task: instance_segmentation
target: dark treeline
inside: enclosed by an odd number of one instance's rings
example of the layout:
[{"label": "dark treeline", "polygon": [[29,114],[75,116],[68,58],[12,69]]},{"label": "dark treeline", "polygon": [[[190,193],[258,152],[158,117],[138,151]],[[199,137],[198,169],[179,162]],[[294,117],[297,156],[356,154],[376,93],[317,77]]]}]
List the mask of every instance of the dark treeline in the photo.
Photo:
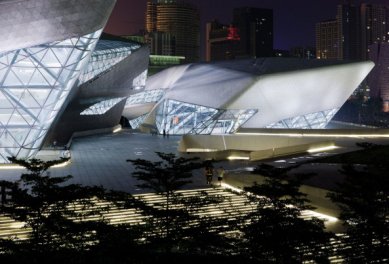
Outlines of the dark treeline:
[{"label": "dark treeline", "polygon": [[[161,160],[154,162],[142,159],[128,160],[136,167],[133,176],[139,180],[139,186],[161,195],[162,199],[152,205],[127,193],[110,191],[98,186],[90,187],[67,183],[72,176],[50,177],[46,170],[65,159],[46,162],[34,159],[28,161],[10,158],[11,162],[24,166],[28,170],[15,182],[1,181],[1,213],[24,223],[30,231],[28,239],[0,239],[0,260],[4,263],[40,263],[44,262],[61,263],[163,263],[301,263],[308,260],[317,263],[329,263],[329,256],[335,255],[329,241],[336,239],[334,234],[325,231],[323,221],[316,218],[305,220],[301,218],[302,210],[311,209],[305,195],[299,191],[301,182],[312,175],[291,174],[294,168],[277,168],[263,164],[258,166],[254,172],[265,177],[263,184],[256,183],[243,192],[252,208],[250,213],[235,217],[211,217],[201,213],[204,208],[217,207],[226,198],[199,190],[195,196],[183,196],[179,190],[189,183],[194,170],[202,169],[206,164],[196,158],[188,159],[165,153],[156,153]],[[329,195],[333,201],[343,205],[341,219],[345,221],[347,235],[342,242],[359,246],[337,251],[340,255],[350,263],[381,261],[388,258],[387,230],[388,184],[387,177],[381,177],[387,168],[357,170],[351,166],[345,166],[343,170],[348,179]],[[134,208],[143,214],[146,220],[140,224],[110,224],[103,215],[113,208]],[[362,186],[368,186],[371,191],[361,192]],[[358,203],[350,203],[354,198],[358,194]],[[367,213],[365,207],[368,203],[370,208]],[[98,201],[109,201],[102,205]],[[357,174],[356,178],[348,177]]]}]

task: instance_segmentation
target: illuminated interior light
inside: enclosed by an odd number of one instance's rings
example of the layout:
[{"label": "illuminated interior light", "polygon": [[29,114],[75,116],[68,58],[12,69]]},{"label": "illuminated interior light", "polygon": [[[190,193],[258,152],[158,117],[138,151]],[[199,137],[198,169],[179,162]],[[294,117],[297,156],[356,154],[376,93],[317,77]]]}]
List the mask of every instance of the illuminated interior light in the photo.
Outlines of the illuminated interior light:
[{"label": "illuminated interior light", "polygon": [[235,187],[226,183],[222,182],[221,185],[223,188],[229,189],[238,193],[242,193],[243,191],[244,190]]},{"label": "illuminated interior light", "polygon": [[114,128],[113,133],[116,133],[122,130],[122,127],[119,127],[115,129]]},{"label": "illuminated interior light", "polygon": [[324,151],[333,150],[339,148],[336,146],[332,146],[334,145],[330,146],[316,148],[313,148],[308,150],[309,153],[320,152]]},{"label": "illuminated interior light", "polygon": [[250,158],[251,157],[237,156],[230,156],[226,159],[231,160],[249,160]]},{"label": "illuminated interior light", "polygon": [[210,149],[194,148],[189,148],[185,151],[188,152],[215,152],[219,150],[216,149]]},{"label": "illuminated interior light", "polygon": [[236,135],[247,135],[268,136],[278,136],[299,137],[316,137],[335,138],[333,137],[342,138],[387,138],[389,137],[389,133],[387,134],[373,134],[375,133],[369,134],[327,134],[322,133],[320,134],[316,134],[306,133],[308,134],[302,133],[254,133],[248,132],[250,133],[246,133],[242,132],[244,133],[236,133]]},{"label": "illuminated interior light", "polygon": [[0,170],[9,170],[13,169],[11,170],[18,169],[24,169],[24,167],[18,165],[10,164],[8,165],[0,165]]},{"label": "illuminated interior light", "polygon": [[[9,170],[13,169],[11,170],[20,169],[25,169],[24,167],[19,165],[13,164],[9,164],[7,165],[0,165],[0,170]],[[71,162],[70,160],[66,160],[68,161],[52,166],[50,167],[53,168],[61,168],[66,166],[70,164]]]},{"label": "illuminated interior light", "polygon": [[52,166],[51,168],[60,168],[65,167],[71,163],[71,160],[70,159],[65,162]]}]

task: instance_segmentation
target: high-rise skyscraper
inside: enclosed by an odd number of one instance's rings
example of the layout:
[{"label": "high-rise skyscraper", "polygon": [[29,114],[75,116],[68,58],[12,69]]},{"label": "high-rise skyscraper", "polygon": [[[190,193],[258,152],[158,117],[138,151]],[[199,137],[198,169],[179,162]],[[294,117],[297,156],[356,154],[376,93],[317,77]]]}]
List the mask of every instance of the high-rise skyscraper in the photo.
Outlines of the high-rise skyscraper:
[{"label": "high-rise skyscraper", "polygon": [[350,4],[345,4],[337,6],[337,18],[339,30],[340,43],[341,47],[341,55],[342,59],[353,60],[360,59],[361,48],[360,25],[360,15],[358,7]]},{"label": "high-rise skyscraper", "polygon": [[269,9],[265,9],[248,7],[243,7],[233,9],[233,24],[239,29],[238,33],[240,37],[240,43],[239,50],[237,55],[244,57],[269,57],[273,56],[273,10]]},{"label": "high-rise skyscraper", "polygon": [[369,95],[374,98],[381,98],[383,102],[383,112],[389,112],[389,43],[387,42],[385,43],[376,43],[370,46],[369,59],[375,63],[375,67],[369,75],[367,79],[368,80],[368,84],[371,90]]},{"label": "high-rise skyscraper", "polygon": [[231,25],[223,25],[216,21],[214,21],[206,24],[206,30],[205,37],[206,41],[205,50],[205,60],[208,61],[222,60],[235,59],[238,49],[240,41],[240,37],[238,33],[238,28]]},{"label": "high-rise skyscraper", "polygon": [[338,20],[329,20],[327,21],[320,22],[316,24],[316,58],[321,59],[342,59],[342,51],[341,40],[339,36],[339,26]]},{"label": "high-rise skyscraper", "polygon": [[151,54],[160,55],[184,56],[185,58],[184,62],[191,62],[199,60],[199,43],[200,31],[199,12],[195,7],[182,0],[148,0],[146,14],[146,23],[147,39],[151,50]]},{"label": "high-rise skyscraper", "polygon": [[361,59],[369,59],[369,46],[375,43],[383,43],[389,41],[389,8],[381,5],[362,4],[360,9],[361,13],[361,41],[362,45],[361,50]]},{"label": "high-rise skyscraper", "polygon": [[[348,3],[337,6],[337,16],[336,18],[337,28],[335,28],[335,20],[321,22],[316,25],[316,40],[317,58],[332,58],[358,60],[361,59],[365,60],[369,58],[369,46],[375,43],[384,43],[389,41],[389,8],[381,5],[363,4],[356,6]],[[340,48],[338,56],[323,56],[323,50],[330,51],[328,44],[331,44],[332,52],[335,52],[336,48]],[[336,34],[338,38],[337,42],[334,39]],[[337,43],[337,47],[333,46],[332,43]]]}]

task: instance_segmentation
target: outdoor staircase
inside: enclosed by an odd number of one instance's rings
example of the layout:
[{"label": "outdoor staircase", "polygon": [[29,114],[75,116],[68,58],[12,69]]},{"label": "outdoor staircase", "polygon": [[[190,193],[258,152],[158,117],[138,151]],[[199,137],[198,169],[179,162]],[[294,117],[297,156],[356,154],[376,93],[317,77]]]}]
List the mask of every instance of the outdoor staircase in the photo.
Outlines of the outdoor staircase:
[{"label": "outdoor staircase", "polygon": [[[199,208],[195,207],[192,212],[195,215],[211,219],[226,220],[222,223],[228,224],[228,221],[232,221],[249,213],[255,209],[255,204],[249,201],[248,197],[221,187],[216,188],[211,188],[187,190],[178,191],[177,193],[186,198],[203,196],[218,197],[219,203],[205,205]],[[102,213],[88,216],[83,220],[99,220],[103,219],[108,223],[113,225],[124,224],[133,225],[146,224],[148,216],[142,214],[142,210],[138,208],[123,208],[114,204],[111,202],[98,200],[94,200],[96,208],[86,208],[85,205],[75,205],[75,210],[80,211],[102,209]],[[16,221],[5,215],[0,215],[0,239],[19,239],[23,240],[28,238],[31,229],[25,227],[24,223]],[[134,195],[135,198],[143,201],[147,205],[153,207],[162,207],[165,199],[164,196],[153,193],[142,194]],[[307,219],[317,216],[314,212],[304,211],[302,218]],[[332,256],[331,263],[341,262],[340,257]],[[339,247],[339,241],[334,239],[331,243],[333,248]],[[171,205],[174,207],[179,205]]]}]

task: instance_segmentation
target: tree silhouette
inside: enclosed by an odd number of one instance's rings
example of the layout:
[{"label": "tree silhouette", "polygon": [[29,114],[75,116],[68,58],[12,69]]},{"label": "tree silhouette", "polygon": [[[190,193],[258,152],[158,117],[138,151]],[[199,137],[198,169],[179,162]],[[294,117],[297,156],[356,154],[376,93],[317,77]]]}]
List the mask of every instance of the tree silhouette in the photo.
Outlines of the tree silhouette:
[{"label": "tree silhouette", "polygon": [[213,228],[218,220],[200,216],[195,214],[200,210],[202,206],[216,205],[223,200],[219,197],[211,196],[204,192],[199,191],[194,197],[184,197],[178,191],[191,182],[192,173],[193,171],[204,167],[204,163],[200,162],[198,158],[189,158],[177,157],[173,154],[167,153],[155,152],[162,160],[154,162],[142,159],[132,160],[127,160],[135,165],[136,170],[132,175],[143,183],[137,186],[149,189],[164,197],[163,201],[147,208],[143,211],[153,216],[149,219],[151,234],[148,238],[157,247],[163,244],[165,253],[172,252],[173,248],[182,252],[192,252],[198,250],[204,253],[209,249],[217,245],[227,247],[223,238]]},{"label": "tree silhouette", "polygon": [[103,223],[102,219],[95,221],[83,221],[90,215],[98,216],[107,208],[95,207],[95,201],[91,198],[104,198],[107,194],[104,188],[83,186],[76,184],[65,184],[72,176],[51,177],[47,174],[47,170],[52,166],[68,160],[63,158],[58,160],[44,161],[37,159],[23,160],[12,157],[8,159],[14,163],[23,166],[27,169],[27,173],[23,173],[18,181],[14,182],[6,182],[10,198],[5,201],[1,207],[0,212],[4,213],[16,220],[24,222],[32,230],[28,241],[19,241],[21,248],[15,250],[42,252],[54,252],[58,250],[70,249],[79,251],[84,250],[92,245],[95,237],[97,228]]},{"label": "tree silhouette", "polygon": [[265,177],[264,183],[260,184],[256,183],[252,186],[244,189],[250,193],[249,198],[257,204],[257,208],[244,219],[248,224],[243,227],[246,248],[248,249],[248,253],[253,259],[267,263],[301,263],[304,261],[314,261],[322,263],[328,262],[328,251],[327,246],[330,238],[329,234],[324,232],[324,222],[316,218],[309,220],[305,220],[301,218],[302,210],[309,209],[313,209],[305,203],[307,203],[306,195],[300,192],[299,189],[302,180],[310,175],[300,175],[288,176],[288,172],[296,167],[278,168],[265,164],[261,164],[253,172],[259,174]]},{"label": "tree silhouette", "polygon": [[348,263],[383,263],[389,260],[389,179],[388,175],[389,167],[387,163],[381,164],[367,165],[361,168],[357,168],[351,164],[344,165],[341,171],[346,177],[343,182],[338,183],[338,188],[334,191],[329,193],[328,195],[332,201],[338,204],[341,209],[340,219],[342,219],[346,228],[346,232],[345,236],[341,238],[345,246],[340,252]]}]

